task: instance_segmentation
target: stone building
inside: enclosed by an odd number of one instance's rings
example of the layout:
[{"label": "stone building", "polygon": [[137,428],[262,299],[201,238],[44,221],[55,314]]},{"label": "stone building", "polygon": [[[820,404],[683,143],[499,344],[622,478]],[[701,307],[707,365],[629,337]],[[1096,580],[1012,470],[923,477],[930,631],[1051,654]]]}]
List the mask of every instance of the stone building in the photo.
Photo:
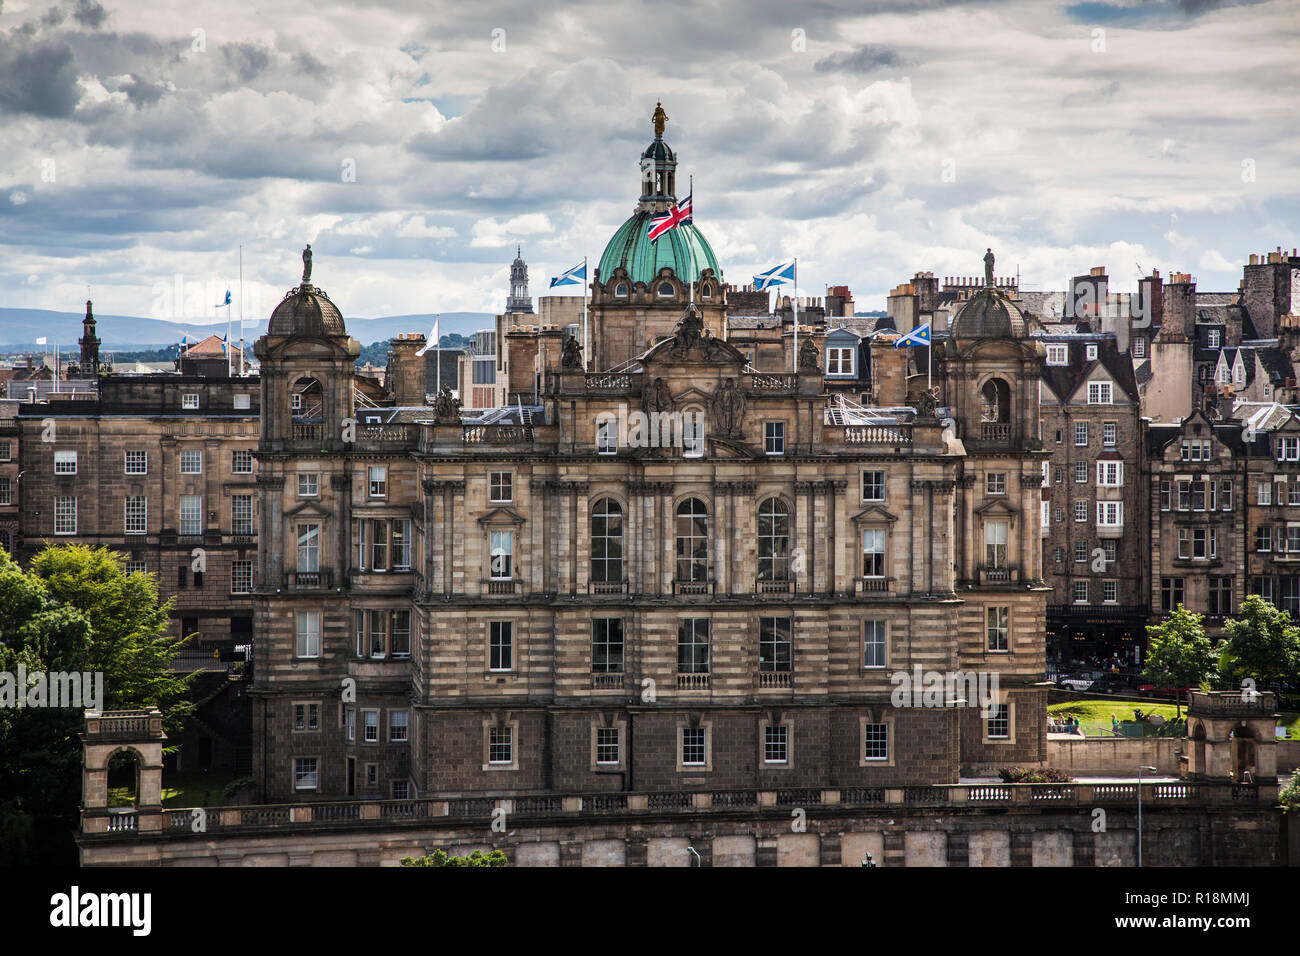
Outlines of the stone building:
[{"label": "stone building", "polygon": [[1064,659],[1119,656],[1122,661],[1136,662],[1144,641],[1148,609],[1145,508],[1141,448],[1142,428],[1140,400],[1131,360],[1119,350],[1114,334],[1048,332],[1039,338],[1046,350],[1042,370],[1042,436],[1051,456],[1044,477],[1042,508],[1044,576],[1053,589],[1048,611],[1048,629],[1055,652]]},{"label": "stone building", "polygon": [[[941,382],[952,417],[938,418],[939,397],[865,417],[827,415],[822,365],[814,347],[795,374],[747,372],[747,357],[708,329],[725,318],[721,286],[689,305],[671,266],[664,269],[670,295],[644,282],[641,318],[601,303],[598,337],[622,371],[594,374],[553,359],[544,367],[540,408],[528,424],[465,424],[451,401],[400,424],[356,425],[350,383],[357,349],[335,304],[307,282],[286,295],[257,346],[263,390],[258,482],[261,520],[256,622],[259,661],[254,689],[254,766],[268,800],[476,793],[724,790],[739,787],[900,786],[955,782],[960,774],[1044,759],[1044,586],[1038,524],[1043,452],[1038,436],[1041,347],[1025,336],[1034,323],[992,285],[964,302],[943,353]],[[295,414],[290,396],[304,387],[321,398],[311,420]],[[621,263],[598,296],[618,297]]]},{"label": "stone building", "polygon": [[[48,393],[44,401],[21,403],[15,422],[21,477],[20,559],[25,563],[48,544],[78,543],[122,552],[129,570],[156,573],[162,598],[176,601],[172,613],[176,633],[199,635],[194,648],[215,649],[250,643],[257,540],[256,451],[260,393],[258,378],[176,374],[118,375],[99,375],[97,392]],[[94,365],[93,355],[82,360]]]}]

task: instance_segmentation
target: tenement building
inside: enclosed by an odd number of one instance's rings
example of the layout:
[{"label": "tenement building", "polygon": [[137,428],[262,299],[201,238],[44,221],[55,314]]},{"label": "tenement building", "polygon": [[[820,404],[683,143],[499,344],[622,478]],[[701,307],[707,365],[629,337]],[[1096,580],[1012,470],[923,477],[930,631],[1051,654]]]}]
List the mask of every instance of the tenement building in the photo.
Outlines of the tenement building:
[{"label": "tenement building", "polygon": [[[821,356],[812,336],[801,336],[797,372],[757,372],[727,340],[720,271],[704,248],[643,247],[635,229],[617,234],[593,278],[593,349],[604,372],[587,372],[575,337],[544,353],[537,412],[515,424],[465,424],[450,393],[417,418],[383,426],[358,423],[351,378],[358,349],[337,306],[306,277],[277,307],[255,351],[261,363],[262,421],[257,457],[260,528],[256,589],[255,768],[268,801],[453,793],[664,791],[923,785],[1044,758],[1044,585],[1039,524],[1043,461],[1039,399],[1042,346],[1026,334],[1036,325],[991,281],[964,301],[940,350],[936,392],[920,391],[913,407],[827,411]],[[643,159],[643,201],[650,210],[672,199],[675,162],[660,129]],[[512,368],[532,366],[536,342],[512,358]],[[310,414],[292,402],[302,392],[315,396]]]},{"label": "tenement building", "polygon": [[[14,427],[14,450],[20,458],[21,511],[16,553],[24,564],[49,544],[77,543],[122,553],[129,571],[155,572],[163,599],[173,599],[173,633],[197,636],[192,647],[213,650],[251,642],[254,572],[257,545],[255,463],[261,385],[256,377],[228,376],[222,359],[219,374],[106,374],[97,357],[97,341],[88,303],[88,327],[83,343],[82,369],[98,376],[97,391],[47,392],[42,401],[20,403]],[[0,452],[10,436],[0,433]]]}]

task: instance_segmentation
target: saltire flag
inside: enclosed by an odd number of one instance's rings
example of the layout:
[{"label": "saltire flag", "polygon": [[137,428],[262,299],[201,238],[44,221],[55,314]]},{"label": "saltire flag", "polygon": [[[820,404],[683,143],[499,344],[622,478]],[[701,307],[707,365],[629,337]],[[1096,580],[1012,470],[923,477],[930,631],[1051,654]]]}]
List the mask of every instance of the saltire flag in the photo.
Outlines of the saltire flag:
[{"label": "saltire flag", "polygon": [[422,356],[428,351],[433,348],[438,348],[440,340],[440,319],[435,319],[431,332],[425,346],[416,352],[416,356]]},{"label": "saltire flag", "polygon": [[755,287],[756,291],[762,291],[774,286],[795,282],[795,262],[791,261],[773,268],[754,276]]},{"label": "saltire flag", "polygon": [[585,283],[586,277],[586,262],[574,267],[557,277],[553,277],[550,281],[550,288],[554,288],[558,286],[573,285],[581,285]]},{"label": "saltire flag", "polygon": [[693,192],[674,207],[656,217],[651,221],[648,233],[648,239],[655,243],[660,238],[679,226],[693,223]]},{"label": "saltire flag", "polygon": [[899,348],[913,346],[931,346],[931,326],[928,322],[911,331],[894,342],[894,347]]},{"label": "saltire flag", "polygon": [[178,355],[183,355],[188,347],[188,338],[186,334],[182,340],[182,342],[178,344]]},{"label": "saltire flag", "polygon": [[227,337],[223,336],[221,343],[222,351],[223,355],[227,353]]},{"label": "saltire flag", "polygon": [[218,308],[231,305],[232,299],[231,291],[227,290],[225,293],[224,300],[216,306]]}]

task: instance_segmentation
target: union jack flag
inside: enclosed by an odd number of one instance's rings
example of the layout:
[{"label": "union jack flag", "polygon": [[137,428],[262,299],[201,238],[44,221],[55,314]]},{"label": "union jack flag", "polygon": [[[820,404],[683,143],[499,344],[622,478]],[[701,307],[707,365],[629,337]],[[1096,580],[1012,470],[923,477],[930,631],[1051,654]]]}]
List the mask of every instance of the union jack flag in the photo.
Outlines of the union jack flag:
[{"label": "union jack flag", "polygon": [[656,241],[677,226],[693,223],[692,208],[692,193],[670,210],[655,217],[651,222],[648,232],[649,240]]}]

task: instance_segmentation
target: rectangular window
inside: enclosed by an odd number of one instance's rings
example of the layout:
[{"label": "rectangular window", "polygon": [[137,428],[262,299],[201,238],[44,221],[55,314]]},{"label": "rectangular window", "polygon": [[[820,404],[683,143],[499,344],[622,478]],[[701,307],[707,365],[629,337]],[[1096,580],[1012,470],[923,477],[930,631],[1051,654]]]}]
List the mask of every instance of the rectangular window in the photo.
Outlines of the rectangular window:
[{"label": "rectangular window", "polygon": [[1225,512],[1232,511],[1233,485],[1231,480],[1221,480],[1219,484],[1219,501],[1221,510]]},{"label": "rectangular window", "polygon": [[1196,511],[1206,511],[1206,486],[1204,482],[1200,481],[1191,483],[1191,510]]},{"label": "rectangular window", "polygon": [[1074,427],[1075,445],[1081,447],[1088,445],[1088,422],[1077,422]]},{"label": "rectangular window", "polygon": [[1087,581],[1075,581],[1072,586],[1073,590],[1073,602],[1077,604],[1084,604],[1088,603],[1089,598]]},{"label": "rectangular window", "polygon": [[378,742],[379,736],[379,711],[375,710],[362,710],[363,742],[368,743],[374,743]]},{"label": "rectangular window", "polygon": [[489,623],[489,671],[509,671],[513,669],[513,623],[508,621],[495,621]]},{"label": "rectangular window", "polygon": [[986,568],[1001,569],[1007,567],[1007,555],[1008,523],[1004,521],[990,521],[985,523]]},{"label": "rectangular window", "polygon": [[785,448],[785,437],[784,422],[764,422],[764,430],[765,452],[769,455],[783,455]]},{"label": "rectangular window", "polygon": [[513,575],[513,532],[505,531],[501,532],[493,531],[490,535],[490,578],[497,580],[510,580]]},{"label": "rectangular window", "polygon": [[1293,525],[1289,525],[1286,530],[1286,551],[1289,553],[1300,553],[1300,526]]},{"label": "rectangular window", "polygon": [[887,622],[883,620],[866,620],[864,624],[864,668],[885,668],[887,659]]},{"label": "rectangular window", "polygon": [[1099,501],[1097,505],[1097,524],[1101,527],[1118,527],[1123,525],[1123,502]]},{"label": "rectangular window", "polygon": [[[385,519],[369,519],[369,539],[371,544],[370,563],[369,568],[374,571],[381,572],[388,570],[389,522]],[[362,523],[367,523],[364,518]]]},{"label": "rectangular window", "polygon": [[1288,484],[1288,497],[1287,504],[1290,506],[1300,505],[1300,481],[1296,482],[1292,482]]},{"label": "rectangular window", "polygon": [[768,764],[788,764],[789,747],[788,726],[784,725],[768,726],[764,728],[764,762]]},{"label": "rectangular window", "polygon": [[319,474],[315,472],[299,472],[297,476],[299,497],[315,497],[319,495]]},{"label": "rectangular window", "polygon": [[1077,522],[1086,522],[1088,519],[1088,506],[1089,502],[1085,500],[1074,502],[1074,520]]},{"label": "rectangular window", "polygon": [[6,476],[0,476],[0,505],[12,505],[12,486],[10,477]]},{"label": "rectangular window", "polygon": [[852,375],[854,371],[854,348],[828,348],[826,352],[827,358],[827,375]]},{"label": "rectangular window", "polygon": [[387,485],[386,470],[386,466],[369,466],[368,471],[368,479],[369,497],[376,498],[381,498],[386,497]]},{"label": "rectangular window", "polygon": [[295,790],[318,790],[318,761],[316,757],[294,758]]},{"label": "rectangular window", "polygon": [[885,577],[885,560],[886,532],[881,529],[863,529],[863,577]]},{"label": "rectangular window", "polygon": [[1064,469],[1060,466],[1056,466],[1053,470],[1053,477],[1054,483],[1059,484],[1063,483],[1064,477]]},{"label": "rectangular window", "polygon": [[889,727],[887,723],[867,723],[863,725],[864,749],[864,759],[870,761],[887,761],[889,756]]},{"label": "rectangular window", "polygon": [[1065,345],[1047,345],[1047,364],[1055,366],[1068,364],[1068,347]]},{"label": "rectangular window", "polygon": [[1171,494],[1172,488],[1170,480],[1162,479],[1159,484],[1160,504],[1160,510],[1166,512],[1171,510]]},{"label": "rectangular window", "polygon": [[622,673],[624,666],[624,647],[623,620],[619,618],[595,618],[592,622],[592,673]]},{"label": "rectangular window", "polygon": [[411,566],[411,519],[394,519],[391,523],[392,536],[391,540],[392,566],[394,570],[409,570]]},{"label": "rectangular window", "polygon": [[1210,616],[1218,617],[1231,615],[1233,611],[1231,604],[1232,580],[1231,576],[1210,576],[1209,581],[1209,595],[1208,612]]},{"label": "rectangular window", "polygon": [[1088,382],[1088,404],[1112,404],[1112,383],[1108,382]]},{"label": "rectangular window", "polygon": [[404,710],[391,710],[389,715],[390,742],[406,742],[409,738],[408,734],[409,728],[409,712]]},{"label": "rectangular window", "polygon": [[391,656],[396,659],[404,659],[410,657],[410,610],[394,610],[391,616]]},{"label": "rectangular window", "polygon": [[700,728],[681,728],[681,763],[685,766],[705,766],[707,761],[707,730]]},{"label": "rectangular window", "polygon": [[202,474],[202,450],[182,450],[180,453],[180,474]]},{"label": "rectangular window", "polygon": [[992,496],[1006,494],[1006,473],[990,473],[986,475],[986,494]]},{"label": "rectangular window", "polygon": [[989,739],[1009,739],[1010,732],[1009,704],[1000,704],[995,706],[987,720],[987,735]]},{"label": "rectangular window", "polygon": [[199,393],[184,393],[182,396],[182,409],[199,409]]},{"label": "rectangular window", "polygon": [[320,707],[318,703],[296,703],[294,707],[294,730],[299,731],[316,731],[320,729]]},{"label": "rectangular window", "polygon": [[180,499],[180,524],[179,533],[183,536],[197,536],[203,534],[202,496],[196,495],[182,495]]},{"label": "rectangular window", "polygon": [[253,514],[253,495],[237,494],[232,496],[232,534],[237,535],[250,536],[254,533]]},{"label": "rectangular window", "polygon": [[1191,509],[1192,494],[1191,487],[1191,482],[1185,481],[1177,481],[1178,502],[1177,511],[1187,511]]},{"label": "rectangular window", "polygon": [[1146,340],[1143,336],[1138,336],[1133,339],[1132,346],[1133,357],[1141,359],[1146,357]]},{"label": "rectangular window", "polygon": [[346,736],[348,741],[355,741],[356,717],[356,711],[352,708],[348,708],[346,712]]},{"label": "rectangular window", "polygon": [[253,560],[232,560],[232,584],[231,589],[232,593],[250,593],[253,589]]},{"label": "rectangular window", "polygon": [[1085,348],[1086,361],[1095,361],[1098,357],[1098,346],[1094,344],[1088,344]]},{"label": "rectangular window", "polygon": [[1118,544],[1117,540],[1113,538],[1101,540],[1101,544],[1103,551],[1103,558],[1106,563],[1113,563],[1117,560]]},{"label": "rectangular window", "polygon": [[1300,460],[1300,438],[1294,438],[1280,437],[1277,441],[1277,461],[1295,461]]},{"label": "rectangular window", "polygon": [[147,451],[134,450],[124,452],[124,473],[130,475],[142,475],[147,474]]},{"label": "rectangular window", "polygon": [[1272,496],[1273,482],[1269,481],[1260,481],[1257,486],[1257,504],[1261,506],[1268,506],[1272,504]]},{"label": "rectangular window", "polygon": [[1112,447],[1117,444],[1117,424],[1114,422],[1102,422],[1102,442],[1104,446]]},{"label": "rectangular window", "polygon": [[1163,577],[1161,581],[1161,603],[1163,612],[1170,613],[1178,606],[1184,604],[1184,579],[1180,577]]},{"label": "rectangular window", "polygon": [[987,650],[999,652],[1009,650],[1009,606],[991,606],[987,608],[986,623]]},{"label": "rectangular window", "polygon": [[509,502],[513,501],[513,473],[508,471],[494,471],[489,473],[489,501],[496,503]]},{"label": "rectangular window", "polygon": [[1103,594],[1103,603],[1117,603],[1117,582],[1113,580],[1105,580],[1102,582]]},{"label": "rectangular window", "polygon": [[1077,563],[1085,563],[1088,558],[1088,550],[1086,541],[1076,541],[1074,544],[1074,561]]},{"label": "rectangular window", "polygon": [[792,622],[790,618],[762,617],[760,621],[759,646],[759,671],[789,673],[792,669]]},{"label": "rectangular window", "polygon": [[77,451],[55,451],[54,456],[54,473],[57,475],[76,475],[78,470],[77,463]]},{"label": "rectangular window", "polygon": [[1088,480],[1088,464],[1085,460],[1074,463],[1074,482],[1082,484],[1086,484]]},{"label": "rectangular window", "polygon": [[247,393],[238,393],[233,396],[233,408],[236,410],[247,410],[251,409],[251,395]]},{"label": "rectangular window", "polygon": [[410,796],[410,785],[409,781],[401,780],[403,781],[393,781],[391,785],[392,798],[396,800],[407,800]]},{"label": "rectangular window", "polygon": [[246,449],[237,449],[232,451],[232,472],[236,474],[253,474],[253,451]]},{"label": "rectangular window", "polygon": [[12,442],[5,440],[7,441],[0,441],[0,461],[12,461]]},{"label": "rectangular window", "polygon": [[885,501],[885,471],[863,471],[862,476],[862,501]]},{"label": "rectangular window", "polygon": [[320,611],[298,611],[296,615],[296,636],[295,653],[298,658],[318,658],[320,654]]},{"label": "rectangular window", "polygon": [[1179,559],[1191,559],[1191,537],[1187,528],[1178,528],[1178,550],[1177,554]]},{"label": "rectangular window", "polygon": [[1123,463],[1116,461],[1099,461],[1097,465],[1097,485],[1108,487],[1119,487],[1123,485]]},{"label": "rectangular window", "polygon": [[126,534],[147,534],[147,498],[143,496],[125,496],[125,526],[124,530]]},{"label": "rectangular window", "polygon": [[378,660],[387,656],[387,628],[389,612],[384,610],[369,610],[369,656]]},{"label": "rectangular window", "polygon": [[490,764],[513,764],[513,727],[506,727],[502,728],[492,727],[488,729],[488,751]]},{"label": "rectangular window", "polygon": [[679,619],[678,626],[678,674],[708,674],[710,670],[710,622],[707,618]]},{"label": "rectangular window", "polygon": [[1258,552],[1270,552],[1272,549],[1272,527],[1265,525],[1257,527],[1255,541],[1255,550]]},{"label": "rectangular window", "polygon": [[603,418],[596,422],[596,437],[597,453],[603,455],[613,455],[617,453],[618,428],[617,421]]},{"label": "rectangular window", "polygon": [[320,525],[316,523],[299,523],[297,527],[297,558],[296,571],[301,572],[319,572]]},{"label": "rectangular window", "polygon": [[596,727],[595,734],[596,763],[602,765],[616,765],[621,762],[620,751],[621,747],[620,734],[620,729],[616,727]]}]

